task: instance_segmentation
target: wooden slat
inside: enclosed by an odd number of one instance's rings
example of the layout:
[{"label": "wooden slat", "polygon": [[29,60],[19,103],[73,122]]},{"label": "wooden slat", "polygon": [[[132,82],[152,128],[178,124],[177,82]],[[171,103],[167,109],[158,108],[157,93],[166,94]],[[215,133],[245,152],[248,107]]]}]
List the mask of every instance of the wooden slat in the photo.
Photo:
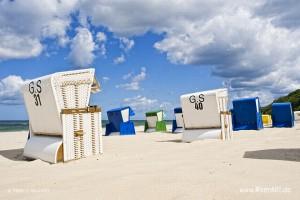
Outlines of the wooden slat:
[{"label": "wooden slat", "polygon": [[97,106],[89,106],[91,107],[84,108],[80,108],[66,109],[62,109],[61,114],[73,114],[86,113],[90,113],[101,112],[101,108]]}]

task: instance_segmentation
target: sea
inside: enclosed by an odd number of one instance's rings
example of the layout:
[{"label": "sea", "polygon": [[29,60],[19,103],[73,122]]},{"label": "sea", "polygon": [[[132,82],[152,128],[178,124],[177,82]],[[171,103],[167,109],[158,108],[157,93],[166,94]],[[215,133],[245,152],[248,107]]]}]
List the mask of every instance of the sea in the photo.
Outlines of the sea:
[{"label": "sea", "polygon": [[[0,120],[0,132],[7,132],[24,131],[28,131],[29,128],[29,124],[28,120]],[[135,126],[143,126],[145,122],[144,120],[133,120]],[[102,120],[102,127],[105,127],[108,122],[108,120]],[[166,120],[167,125],[168,124],[172,124],[172,120]]]}]

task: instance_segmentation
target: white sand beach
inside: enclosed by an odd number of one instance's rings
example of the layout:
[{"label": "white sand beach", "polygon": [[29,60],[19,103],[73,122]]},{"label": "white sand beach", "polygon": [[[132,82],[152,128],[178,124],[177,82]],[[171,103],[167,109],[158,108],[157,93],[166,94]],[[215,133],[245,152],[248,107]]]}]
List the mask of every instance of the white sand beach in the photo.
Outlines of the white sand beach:
[{"label": "white sand beach", "polygon": [[18,132],[0,133],[0,199],[131,199],[253,199],[300,199],[300,130],[284,128],[280,129],[272,128],[259,131],[242,131],[234,133],[234,137],[231,141],[211,140],[206,140],[189,143],[180,143],[181,134],[159,133],[146,134],[139,131],[136,136],[116,136],[104,137],[104,154],[66,163],[50,164],[39,160],[27,161],[22,158],[22,153],[27,137],[27,132]]}]

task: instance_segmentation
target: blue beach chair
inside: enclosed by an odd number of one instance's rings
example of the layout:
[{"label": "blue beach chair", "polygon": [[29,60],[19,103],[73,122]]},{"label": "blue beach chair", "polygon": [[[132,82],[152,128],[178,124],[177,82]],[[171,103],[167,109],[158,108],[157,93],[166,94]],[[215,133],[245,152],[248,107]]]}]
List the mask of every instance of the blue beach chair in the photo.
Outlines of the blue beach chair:
[{"label": "blue beach chair", "polygon": [[106,131],[105,135],[107,136],[112,134],[125,135],[135,135],[135,129],[134,124],[130,119],[130,117],[136,115],[130,107],[120,107],[122,108],[118,108],[107,111],[107,114],[109,122],[110,123],[106,124]]}]

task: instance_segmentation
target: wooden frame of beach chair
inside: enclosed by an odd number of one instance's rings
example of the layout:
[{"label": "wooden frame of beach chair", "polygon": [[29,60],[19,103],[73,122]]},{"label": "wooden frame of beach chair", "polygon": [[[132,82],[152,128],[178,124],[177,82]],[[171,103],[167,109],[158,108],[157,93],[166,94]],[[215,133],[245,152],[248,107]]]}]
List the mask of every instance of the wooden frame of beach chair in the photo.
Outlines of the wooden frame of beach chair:
[{"label": "wooden frame of beach chair", "polygon": [[182,137],[182,142],[191,142],[196,140],[205,139],[218,139],[227,140],[232,138],[232,121],[231,114],[228,110],[228,94],[227,89],[218,89],[214,90],[192,93],[180,96],[183,115],[184,125],[184,129]]},{"label": "wooden frame of beach chair", "polygon": [[145,113],[146,117],[144,129],[144,132],[163,132],[167,131],[166,123],[165,123],[164,119],[164,115],[163,110],[156,110],[158,111],[153,111]]},{"label": "wooden frame of beach chair", "polygon": [[95,155],[103,152],[102,146],[101,121],[101,109],[96,106],[89,106],[90,93],[99,91],[100,87],[94,76],[95,72],[94,69],[79,70],[55,73],[50,75],[38,78],[27,82],[22,89],[24,99],[30,122],[30,136],[24,148],[24,156],[35,159],[40,159],[52,163],[56,163],[62,161],[66,161],[83,158],[91,155]]}]

